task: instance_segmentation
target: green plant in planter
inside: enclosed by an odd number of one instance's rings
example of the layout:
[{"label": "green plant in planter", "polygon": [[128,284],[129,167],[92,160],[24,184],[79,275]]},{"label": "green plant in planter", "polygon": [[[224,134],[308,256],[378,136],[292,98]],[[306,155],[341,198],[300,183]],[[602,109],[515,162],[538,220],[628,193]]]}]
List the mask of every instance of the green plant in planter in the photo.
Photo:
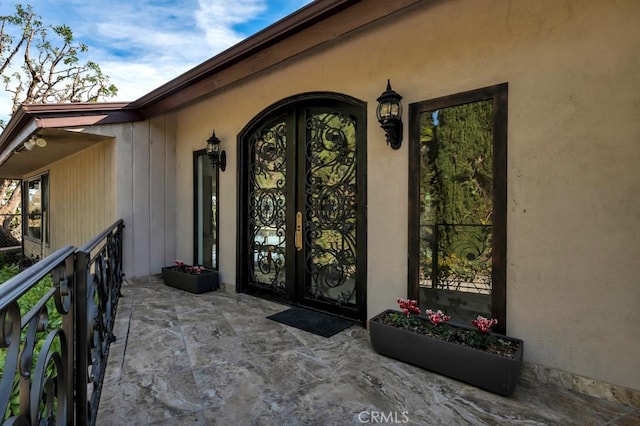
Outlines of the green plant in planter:
[{"label": "green plant in planter", "polygon": [[450,316],[445,314],[441,310],[435,311],[426,308],[423,316],[416,300],[398,298],[397,302],[402,312],[391,312],[380,318],[382,322],[414,332],[435,337],[446,341],[463,345],[508,357],[512,357],[518,348],[512,342],[498,337],[492,333],[491,328],[498,323],[497,319],[488,319],[480,315],[470,323],[477,329],[472,329],[449,323]]},{"label": "green plant in planter", "polygon": [[505,396],[511,395],[517,385],[523,358],[524,342],[520,339],[492,333],[491,329],[498,321],[494,319],[488,319],[481,316],[472,321],[473,326],[448,322],[450,317],[441,311],[425,310],[423,316],[415,300],[397,299],[401,311],[389,309],[371,318],[369,325],[371,343],[375,351],[382,355],[444,375]]}]

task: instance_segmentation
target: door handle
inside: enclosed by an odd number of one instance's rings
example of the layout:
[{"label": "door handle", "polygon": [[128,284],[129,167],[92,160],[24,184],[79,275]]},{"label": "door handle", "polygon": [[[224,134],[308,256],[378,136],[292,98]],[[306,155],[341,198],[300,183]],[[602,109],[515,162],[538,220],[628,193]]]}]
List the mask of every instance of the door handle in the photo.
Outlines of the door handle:
[{"label": "door handle", "polygon": [[301,212],[297,212],[296,217],[295,241],[295,245],[297,250],[298,251],[302,250],[303,246],[302,229],[303,217]]}]

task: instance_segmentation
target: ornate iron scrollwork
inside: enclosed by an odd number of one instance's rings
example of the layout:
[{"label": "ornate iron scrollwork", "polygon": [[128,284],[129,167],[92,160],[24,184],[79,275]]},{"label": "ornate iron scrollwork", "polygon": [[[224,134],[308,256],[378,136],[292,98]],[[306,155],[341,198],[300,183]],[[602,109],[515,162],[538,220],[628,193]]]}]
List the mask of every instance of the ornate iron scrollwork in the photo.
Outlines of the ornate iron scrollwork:
[{"label": "ornate iron scrollwork", "polygon": [[285,279],[286,251],[286,198],[287,194],[286,183],[286,125],[283,121],[257,131],[251,141],[252,155],[249,177],[249,244],[250,272],[251,282],[284,293],[286,283]]},{"label": "ornate iron scrollwork", "polygon": [[[50,321],[50,310],[56,310],[61,319],[70,314],[71,302],[71,289],[66,278],[66,260],[73,256],[69,255],[67,259],[63,258],[49,273],[51,286],[41,298],[25,312],[21,313],[18,301],[30,288],[45,285],[37,278],[31,287],[25,287],[9,304],[3,302],[4,308],[0,310],[0,349],[4,349],[5,358],[2,367],[2,380],[0,384],[0,406],[8,424],[27,424],[48,423],[65,424],[72,414],[68,412],[69,388],[73,392],[72,375],[73,367],[68,356],[73,347],[68,338],[69,330],[63,330],[63,320]],[[18,406],[10,398],[17,393],[19,397]]]},{"label": "ornate iron scrollwork", "polygon": [[306,214],[304,230],[305,245],[307,246],[305,265],[307,272],[311,279],[305,290],[305,296],[338,305],[355,304],[356,281],[356,120],[351,116],[342,112],[310,112],[306,122],[307,132],[306,150],[307,154],[307,166],[305,174],[305,200]]},{"label": "ornate iron scrollwork", "polygon": [[[41,261],[3,284],[4,291],[0,300],[0,349],[5,354],[4,363],[0,367],[2,378],[0,382],[0,405],[6,424],[66,424],[74,421],[80,424],[94,424],[104,375],[122,281],[122,223],[121,219],[82,249],[78,250],[70,246],[61,249]],[[19,302],[29,290],[50,283],[38,301],[21,311]],[[15,395],[19,401],[15,404]]]}]

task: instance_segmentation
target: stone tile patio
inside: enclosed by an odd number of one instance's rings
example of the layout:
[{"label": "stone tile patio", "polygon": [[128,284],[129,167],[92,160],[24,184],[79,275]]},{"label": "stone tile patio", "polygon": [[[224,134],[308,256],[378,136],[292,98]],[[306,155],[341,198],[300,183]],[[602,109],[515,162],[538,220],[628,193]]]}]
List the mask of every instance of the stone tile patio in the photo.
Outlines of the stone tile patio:
[{"label": "stone tile patio", "polygon": [[513,397],[505,398],[378,355],[371,349],[366,329],[354,326],[330,338],[321,337],[268,320],[266,316],[284,310],[286,306],[245,295],[222,290],[196,295],[165,286],[159,276],[125,282],[119,307],[115,332],[117,339],[112,345],[98,416],[97,425],[347,425],[372,424],[457,425],[635,425],[640,424],[640,411],[523,377]]}]

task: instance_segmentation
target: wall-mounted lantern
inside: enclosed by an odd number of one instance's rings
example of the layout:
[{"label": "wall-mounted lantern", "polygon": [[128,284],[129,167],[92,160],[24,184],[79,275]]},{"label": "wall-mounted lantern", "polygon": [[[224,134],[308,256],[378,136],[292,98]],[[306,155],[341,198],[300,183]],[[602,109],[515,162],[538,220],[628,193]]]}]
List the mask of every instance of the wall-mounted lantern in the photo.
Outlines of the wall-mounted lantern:
[{"label": "wall-mounted lantern", "polygon": [[226,153],[224,150],[220,151],[220,139],[216,137],[214,129],[211,137],[207,141],[206,148],[206,152],[208,156],[213,167],[218,166],[221,171],[224,171],[226,168]]},{"label": "wall-mounted lantern", "polygon": [[386,134],[386,142],[394,149],[399,149],[401,145],[403,133],[403,124],[401,119],[402,113],[401,96],[391,88],[390,82],[388,79],[386,91],[381,94],[377,99],[378,105],[376,113],[380,125]]}]

